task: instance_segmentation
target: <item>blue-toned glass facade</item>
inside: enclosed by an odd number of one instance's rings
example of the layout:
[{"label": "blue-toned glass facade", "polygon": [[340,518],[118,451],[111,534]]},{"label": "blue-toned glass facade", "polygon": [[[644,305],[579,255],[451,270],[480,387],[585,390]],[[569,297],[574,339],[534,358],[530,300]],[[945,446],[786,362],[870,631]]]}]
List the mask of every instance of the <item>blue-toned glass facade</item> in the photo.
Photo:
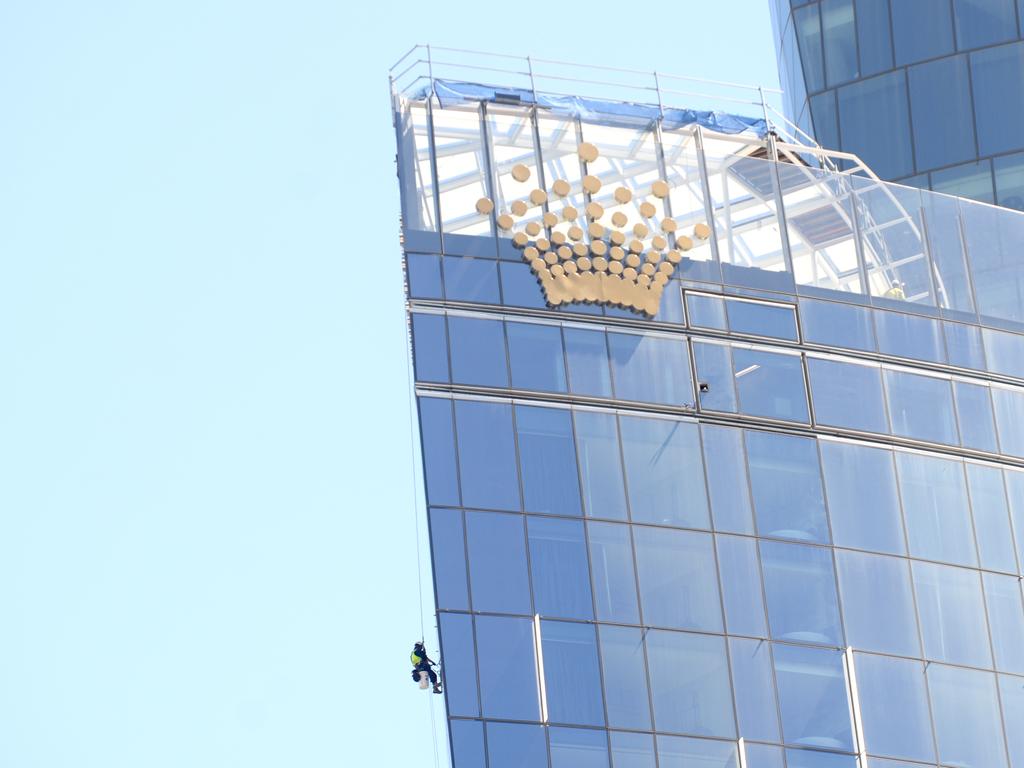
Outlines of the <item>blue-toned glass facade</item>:
[{"label": "blue-toned glass facade", "polygon": [[[773,156],[772,141],[597,114],[580,115],[486,101],[449,105],[415,94],[395,99],[408,303],[451,752],[455,767],[649,768],[818,768],[831,766],[1024,768],[1024,570],[1024,266],[1016,245],[1024,241],[1024,214],[817,170],[791,161],[748,157],[752,148]],[[530,189],[510,175],[521,164],[546,186],[566,178],[580,206],[608,198],[585,190],[577,145],[592,142],[611,171],[640,193],[659,177],[669,181],[671,212],[684,230],[706,221],[712,234],[683,257],[653,318],[594,303],[548,308],[534,275],[495,218]],[[864,21],[851,2],[822,2],[819,37],[853,36]],[[838,52],[822,59],[822,78],[850,75],[864,60]],[[473,205],[481,196],[496,201],[495,211],[481,214]]]},{"label": "blue-toned glass facade", "polygon": [[1024,33],[1021,4],[1015,0],[769,0],[787,114],[824,146],[858,155],[881,177],[918,187],[1024,210],[1024,64]]}]

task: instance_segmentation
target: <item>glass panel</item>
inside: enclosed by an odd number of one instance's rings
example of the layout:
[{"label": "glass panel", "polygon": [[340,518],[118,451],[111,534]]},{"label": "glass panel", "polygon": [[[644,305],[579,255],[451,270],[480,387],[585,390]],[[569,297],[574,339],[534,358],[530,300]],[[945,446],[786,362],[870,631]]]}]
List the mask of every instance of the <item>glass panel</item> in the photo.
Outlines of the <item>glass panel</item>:
[{"label": "glass panel", "polygon": [[885,368],[884,372],[893,434],[934,442],[954,445],[959,443],[958,435],[952,403],[952,388],[949,380]]},{"label": "glass panel", "polygon": [[450,316],[448,322],[451,345],[451,355],[452,379],[455,383],[484,386],[507,387],[509,383],[505,351],[505,340],[502,322],[497,320]]},{"label": "glass panel", "polygon": [[1002,705],[1004,728],[1008,743],[1012,766],[1018,768],[1024,764],[1024,730],[1018,726],[1024,721],[1024,678],[999,675],[999,691]]},{"label": "glass panel", "polygon": [[618,431],[615,416],[611,414],[583,411],[574,411],[579,470],[582,482],[585,513],[592,517],[619,519],[626,519],[627,514]]},{"label": "glass panel", "polygon": [[819,441],[833,535],[836,545],[903,555],[906,550],[891,451],[866,446],[821,440]]},{"label": "glass panel", "polygon": [[515,410],[524,500],[527,511],[576,516],[581,515],[580,489],[576,466],[576,452],[573,439],[572,419],[570,410],[525,406],[516,406]]},{"label": "glass panel", "polygon": [[1002,42],[1014,38],[1017,22],[1013,0],[954,0],[954,17],[958,47],[962,50],[976,48]]},{"label": "glass panel", "polygon": [[430,509],[429,513],[435,593],[438,608],[461,610],[469,610],[468,581],[466,567],[467,563],[461,510]]},{"label": "glass panel", "polygon": [[443,649],[445,697],[450,716],[463,716],[474,717],[479,715],[475,645],[473,633],[472,617],[464,614],[441,613],[438,618],[441,644]]},{"label": "glass panel", "polygon": [[810,541],[827,542],[829,537],[815,441],[807,438],[764,432],[746,431],[751,487],[759,535]]},{"label": "glass panel", "polygon": [[510,405],[496,403],[458,400],[455,405],[462,496],[466,507],[520,510],[520,496],[517,477],[511,413]]},{"label": "glass panel", "polygon": [[1024,391],[994,386],[991,390],[1002,453],[1012,456],[1024,456],[1024,433],[1019,426],[1024,423]]},{"label": "glass panel", "polygon": [[993,158],[995,184],[998,204],[1002,206],[1019,210],[1024,210],[1024,155],[1020,153],[1008,156]]},{"label": "glass panel", "polygon": [[527,526],[530,552],[530,560],[536,612],[542,616],[557,616],[584,619],[593,619],[593,603],[591,594],[588,559],[582,521],[529,517]]},{"label": "glass panel", "polygon": [[793,308],[731,298],[726,300],[726,307],[730,329],[733,332],[785,339],[795,341],[797,337],[795,314]]},{"label": "glass panel", "polygon": [[485,768],[486,764],[483,729],[483,723],[479,721],[451,720],[450,725],[453,754],[453,768]]},{"label": "glass panel", "polygon": [[977,565],[977,560],[970,520],[962,465],[958,462],[936,457],[897,451],[896,456],[911,556],[968,565]]},{"label": "glass panel", "polygon": [[859,75],[853,4],[853,0],[823,0],[821,6],[821,20],[823,33],[826,75],[829,87],[855,79]]},{"label": "glass panel", "polygon": [[560,327],[526,323],[506,322],[512,386],[516,388],[558,392],[567,392],[564,357],[562,348],[561,331]]},{"label": "glass panel", "polygon": [[753,534],[754,530],[747,479],[746,463],[741,430],[705,424],[701,426],[708,486],[715,530]]},{"label": "glass panel", "polygon": [[494,304],[501,304],[497,267],[497,262],[493,260],[456,256],[445,256],[443,260],[443,269],[446,300],[451,301],[461,301]]},{"label": "glass panel", "polygon": [[943,322],[949,360],[949,364],[979,370],[986,370],[982,340],[981,329],[974,326],[958,323]]},{"label": "glass panel", "polygon": [[887,354],[942,363],[946,361],[943,339],[939,323],[934,319],[897,312],[889,312],[876,310],[874,314],[876,322],[879,351]]},{"label": "glass panel", "polygon": [[624,416],[620,420],[630,505],[633,521],[675,525],[708,529],[709,521],[698,430],[696,423]]},{"label": "glass panel", "polygon": [[445,316],[417,314],[412,314],[415,375],[417,381],[436,382],[448,382],[449,378],[448,368],[447,335],[445,327]]},{"label": "glass panel", "polygon": [[821,146],[827,148],[837,148],[841,146],[837,118],[838,118],[834,90],[830,90],[811,96],[809,101],[814,129],[814,135]]},{"label": "glass panel", "polygon": [[613,768],[656,768],[653,735],[645,734],[621,732],[611,732],[610,737],[612,761]]},{"label": "glass panel", "polygon": [[[708,223],[704,195],[693,133],[684,127],[680,130],[672,130],[664,121],[662,125],[661,146],[664,156],[666,175],[670,188],[668,201],[672,212],[672,217],[678,224],[677,244],[679,244],[679,234],[692,232],[697,223]],[[712,259],[710,240],[690,237],[694,247],[684,253],[688,262],[706,262]]]},{"label": "glass panel", "polygon": [[764,606],[762,596],[757,546],[754,539],[720,535],[716,537],[719,568],[728,633],[761,637],[767,636]]},{"label": "glass panel", "polygon": [[690,325],[696,327],[712,328],[724,331],[728,330],[726,318],[724,301],[722,297],[686,292],[686,300]]},{"label": "glass panel", "polygon": [[914,602],[907,561],[903,559],[841,550],[836,553],[847,641],[849,645],[858,649],[908,656],[920,656],[921,649],[918,636]]},{"label": "glass panel", "polygon": [[834,571],[831,552],[821,548],[767,541],[760,541],[760,549],[770,628],[774,638],[797,642],[842,645],[842,631],[837,603]]},{"label": "glass panel", "polygon": [[808,357],[807,362],[816,422],[820,424],[872,432],[888,433],[889,429],[882,389],[881,370],[879,366],[843,360]]},{"label": "glass panel", "polygon": [[1003,483],[1003,473],[997,468],[969,463],[965,463],[979,553],[982,567],[988,569],[1016,573],[1016,564],[1012,534]]},{"label": "glass panel", "polygon": [[842,652],[788,645],[773,644],[773,651],[784,738],[787,744],[822,747],[847,751],[853,751],[853,741]]},{"label": "glass panel", "polygon": [[645,335],[616,333],[608,332],[608,340],[612,365],[616,397],[620,399],[677,405],[692,403],[693,399],[687,351],[684,341]]},{"label": "glass panel", "polygon": [[961,443],[966,447],[993,452],[998,452],[996,433],[991,400],[988,387],[961,381],[953,381]]},{"label": "glass panel", "polygon": [[706,739],[697,739],[673,736],[658,736],[658,755],[660,768],[737,768],[736,744]]},{"label": "glass panel", "polygon": [[[486,106],[487,128],[491,145],[495,209],[498,214],[508,213],[513,202],[519,200],[526,200],[532,190],[541,185],[537,171],[538,159],[535,149],[531,118],[529,110],[497,106],[489,102]],[[516,180],[512,174],[515,165],[525,166],[529,175],[524,182]],[[510,237],[511,233],[499,232],[499,236]]]},{"label": "glass panel", "polygon": [[982,50],[971,54],[971,70],[979,149],[980,155],[989,155],[1020,149],[1024,142],[1024,137],[1012,127],[1024,121],[1024,84],[1018,76],[1024,66],[1024,46],[1020,42]]},{"label": "glass panel", "polygon": [[608,359],[608,352],[604,332],[565,327],[564,334],[571,386],[573,393],[612,398],[612,390]]},{"label": "glass panel", "polygon": [[646,625],[722,632],[722,619],[711,535],[695,532],[636,526],[633,531],[635,540],[637,567],[644,620]]},{"label": "glass panel", "polygon": [[459,488],[457,470],[451,400],[419,397],[418,401],[420,420],[420,430],[428,504],[459,506]]},{"label": "glass panel", "polygon": [[473,606],[474,610],[526,614],[532,614],[523,526],[523,518],[519,515],[473,512],[466,512],[466,525]]},{"label": "glass panel", "polygon": [[[978,310],[981,316],[1024,322],[1024,272],[1021,268],[1016,249],[1024,236],[1024,218],[1015,212],[1005,212],[993,207],[961,201],[961,209]],[[1020,376],[1024,369],[1024,355],[1020,354],[1020,338],[1010,334],[999,334],[983,330],[989,363],[993,371]],[[991,344],[999,335],[1017,341],[1014,354],[1004,356]],[[1003,363],[1013,363],[1012,369]]]},{"label": "glass panel", "polygon": [[793,12],[794,24],[796,28],[806,87],[809,92],[820,91],[825,87],[824,67],[822,57],[821,33],[818,7],[814,5],[800,8]]},{"label": "glass panel", "polygon": [[[985,354],[989,363],[989,370],[999,373],[1024,379],[1024,336],[1017,334],[986,328],[982,328]],[[1009,276],[1004,273],[1004,277]]]},{"label": "glass panel", "polygon": [[744,742],[744,750],[746,757],[745,765],[749,768],[785,768],[783,755],[783,751],[780,747],[768,745]]},{"label": "glass panel", "polygon": [[901,65],[935,57],[951,52],[953,48],[952,24],[949,4],[945,3],[938,4],[927,0],[899,0],[891,5],[896,65]]},{"label": "glass panel", "polygon": [[[937,301],[940,307],[974,315],[975,309],[972,286],[967,273],[967,263],[963,248],[958,212],[959,202],[941,195],[922,194],[921,198],[922,206],[921,212],[924,219]],[[949,349],[950,362],[954,362],[954,351]]]},{"label": "glass panel", "polygon": [[1020,581],[1015,577],[984,573],[983,578],[996,666],[997,670],[1019,674],[1024,674],[1024,605],[1022,601]]},{"label": "glass panel", "polygon": [[971,113],[970,87],[966,56],[951,56],[909,68],[908,77],[917,166],[926,169],[960,162],[975,158],[975,139],[972,120],[948,120],[949,114],[966,115]]},{"label": "glass panel", "polygon": [[[903,70],[853,83],[838,90],[838,105],[844,151],[855,153],[876,173],[883,177],[894,178],[910,174],[914,172],[910,136],[907,96]],[[878,125],[886,125],[886,131],[878,131]]]},{"label": "glass panel", "polygon": [[729,644],[740,735],[744,738],[778,742],[780,738],[770,647],[766,641],[737,638],[729,638]]},{"label": "glass panel", "polygon": [[735,382],[741,411],[753,415],[792,421],[805,422],[809,421],[801,358],[797,355],[789,355],[733,346],[733,365]]},{"label": "glass panel", "polygon": [[547,306],[535,276],[528,265],[523,263],[501,262],[499,266],[503,303],[507,306],[514,306],[532,308],[543,308]]},{"label": "glass panel", "polygon": [[532,619],[486,616],[476,616],[477,641],[481,660],[486,660],[480,666],[480,689],[484,717],[537,721],[539,717],[539,703],[534,650],[534,628]]},{"label": "glass panel", "polygon": [[1024,473],[1006,470],[1004,475],[1011,512],[1012,523],[1014,530],[1018,556],[1018,563],[1024,563]]},{"label": "glass panel", "polygon": [[608,711],[609,726],[647,730],[652,726],[642,637],[643,631],[636,628],[601,625],[599,631],[601,646],[601,655]]},{"label": "glass panel", "polygon": [[433,176],[430,152],[429,127],[425,102],[410,101],[405,102],[402,109],[399,144],[399,172],[402,189],[402,217],[405,228],[437,232],[437,225],[435,216]]},{"label": "glass panel", "polygon": [[994,199],[992,180],[992,174],[989,160],[985,160],[978,162],[972,162],[939,171],[931,172],[931,188],[936,192],[979,200],[984,202],[993,203]]},{"label": "glass panel", "polygon": [[854,756],[804,749],[800,750],[788,749],[785,751],[788,768],[858,768],[857,760]]},{"label": "glass panel", "polygon": [[538,725],[488,722],[487,729],[489,768],[531,768],[548,765],[547,746],[544,728]]},{"label": "glass panel", "polygon": [[732,703],[732,698],[724,638],[712,636],[656,630],[647,632],[646,641],[654,706],[655,728],[660,731],[735,738],[735,726]]},{"label": "glass panel", "polygon": [[987,634],[984,630],[986,623],[979,572],[915,561],[912,567],[926,658],[935,660],[980,667],[991,667],[992,663]]},{"label": "glass panel", "polygon": [[738,410],[734,381],[731,346],[723,343],[707,343],[693,340],[693,350],[699,385],[699,400],[701,409],[734,413]]},{"label": "glass panel", "polygon": [[865,307],[806,299],[801,298],[800,303],[800,311],[805,341],[813,343],[870,351],[875,351],[875,343],[871,310]]},{"label": "glass panel", "polygon": [[541,628],[547,709],[550,721],[588,725],[604,725],[605,721],[594,625],[552,621],[541,621]]},{"label": "glass panel", "polygon": [[995,677],[990,673],[933,664],[928,666],[927,672],[940,760],[944,765],[959,766],[966,768],[996,768],[1006,765],[1005,749],[1001,731]]},{"label": "glass panel", "polygon": [[630,530],[628,526],[606,523],[590,523],[587,527],[590,546],[591,565],[597,616],[601,621],[615,621],[638,624],[639,619]]},{"label": "glass panel", "polygon": [[891,69],[893,64],[893,53],[891,40],[889,0],[856,0],[856,17],[861,68],[861,75],[866,76]]},{"label": "glass panel", "polygon": [[445,233],[470,234],[487,234],[491,232],[490,218],[476,211],[475,202],[488,194],[486,179],[486,163],[481,135],[481,118],[478,108],[451,107],[433,110],[434,141],[437,152],[436,162],[440,197],[442,228]]},{"label": "glass panel", "polygon": [[440,267],[441,260],[439,256],[431,254],[408,253],[406,257],[407,275],[410,298],[434,298],[439,299],[443,297],[443,292]]},{"label": "glass panel", "polygon": [[607,737],[605,732],[581,729],[553,727],[549,729],[551,748],[551,768],[608,768]]}]

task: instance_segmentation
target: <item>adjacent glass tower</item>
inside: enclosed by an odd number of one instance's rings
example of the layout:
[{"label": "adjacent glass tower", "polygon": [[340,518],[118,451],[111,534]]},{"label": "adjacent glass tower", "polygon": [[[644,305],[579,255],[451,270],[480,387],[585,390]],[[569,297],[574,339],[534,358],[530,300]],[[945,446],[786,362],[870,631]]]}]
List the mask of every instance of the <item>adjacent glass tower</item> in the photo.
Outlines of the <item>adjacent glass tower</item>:
[{"label": "adjacent glass tower", "polygon": [[788,114],[824,146],[856,153],[882,178],[1019,209],[1024,208],[1024,64],[1021,3],[1014,0],[811,0],[771,0],[773,26]]},{"label": "adjacent glass tower", "polygon": [[[910,768],[914,766],[1024,768],[1024,259],[1024,214],[820,168],[821,153],[766,132],[764,123],[684,110],[442,80],[422,68],[393,84],[408,303],[450,741],[456,768]],[[664,288],[654,314],[625,310],[592,292],[619,280]],[[562,277],[583,299],[550,307],[542,282]]]}]

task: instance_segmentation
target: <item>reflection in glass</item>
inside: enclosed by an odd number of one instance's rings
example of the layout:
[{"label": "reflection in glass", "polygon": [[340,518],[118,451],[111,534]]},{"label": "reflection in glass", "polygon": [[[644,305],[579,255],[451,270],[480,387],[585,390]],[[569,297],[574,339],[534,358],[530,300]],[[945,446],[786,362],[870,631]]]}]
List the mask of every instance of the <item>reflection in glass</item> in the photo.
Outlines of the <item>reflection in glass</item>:
[{"label": "reflection in glass", "polygon": [[867,749],[869,754],[934,762],[935,755],[925,682],[924,666],[921,662],[857,653],[855,657],[856,675],[864,733]]},{"label": "reflection in glass", "polygon": [[585,513],[591,517],[625,520],[627,516],[621,457],[616,419],[613,414],[576,410],[574,414],[579,468],[582,484]]},{"label": "reflection in glass", "polygon": [[977,561],[964,478],[963,465],[959,462],[927,455],[897,451],[896,456],[910,552],[913,556],[965,565],[976,565]]},{"label": "reflection in glass", "polygon": [[479,721],[452,719],[450,723],[453,768],[485,768],[486,762],[483,729],[483,723]]},{"label": "reflection in glass", "polygon": [[575,393],[603,397],[612,397],[612,391],[607,347],[604,332],[567,327],[563,330],[567,355],[571,390]]},{"label": "reflection in glass", "polygon": [[639,619],[630,530],[627,526],[610,523],[593,523],[587,525],[589,542],[595,604],[598,620],[638,624]]},{"label": "reflection in glass", "polygon": [[906,550],[891,451],[857,444],[820,440],[819,443],[833,537],[836,545],[895,554],[904,554]]},{"label": "reflection in glass", "polygon": [[732,351],[734,375],[740,411],[752,415],[791,421],[808,422],[808,414],[801,356],[770,352],[734,346]]},{"label": "reflection in glass", "polygon": [[795,313],[792,307],[764,303],[736,298],[728,298],[725,302],[729,325],[731,332],[750,334],[796,341],[797,335]]},{"label": "reflection in glass", "polygon": [[608,768],[607,737],[604,732],[584,729],[553,727],[549,729],[552,768]]},{"label": "reflection in glass", "polygon": [[1000,725],[1000,719],[994,674],[986,672],[931,664],[927,669],[928,680],[940,760],[943,764],[968,768],[998,768],[1006,766],[1006,757]]},{"label": "reflection in glass", "polygon": [[496,513],[466,512],[466,524],[472,597],[474,610],[524,614],[532,614],[522,516]]},{"label": "reflection in glass", "polygon": [[458,441],[459,465],[463,504],[470,507],[513,510],[520,510],[520,494],[517,476],[511,410],[508,404],[479,401],[455,400],[455,411]]},{"label": "reflection in glass", "polygon": [[1024,722],[1024,678],[1005,675],[999,675],[999,691],[1003,713],[1004,729],[1008,743],[1011,763],[1015,768],[1024,764],[1024,728],[1020,728],[1019,724]]},{"label": "reflection in glass", "polygon": [[416,313],[412,315],[415,374],[417,381],[436,382],[445,382],[449,381],[448,362],[447,337],[445,325],[445,317],[441,315],[432,315]]},{"label": "reflection in glass", "polygon": [[1016,573],[1016,560],[1006,498],[1003,483],[1003,474],[998,468],[965,462],[974,518],[975,528],[982,567],[991,570]]},{"label": "reflection in glass", "polygon": [[567,389],[560,327],[530,323],[506,322],[506,329],[511,371],[512,387],[517,388],[564,393]]},{"label": "reflection in glass", "polygon": [[729,639],[730,656],[739,725],[739,733],[743,738],[776,742],[780,740],[775,693],[769,643],[763,640],[754,640],[734,637]]},{"label": "reflection in glass", "polygon": [[884,369],[893,434],[926,441],[954,445],[959,443],[952,401],[951,383],[948,379],[916,374],[892,369]]},{"label": "reflection in glass", "polygon": [[643,631],[637,628],[608,625],[600,625],[599,630],[609,726],[614,727],[647,730],[651,729],[651,716],[644,656]]},{"label": "reflection in glass", "polygon": [[746,460],[743,444],[742,430],[704,424],[701,427],[708,487],[715,530],[753,534],[754,530],[747,479]]},{"label": "reflection in glass", "polygon": [[722,632],[722,621],[711,534],[640,526],[635,526],[634,531],[637,567],[644,620],[647,625]]},{"label": "reflection in glass", "polygon": [[593,612],[586,544],[584,538],[583,523],[579,521],[534,517],[530,516],[527,522],[531,571],[536,613],[542,616],[555,616],[584,619],[593,619]]},{"label": "reflection in glass", "polygon": [[530,766],[547,766],[547,746],[543,726],[512,723],[487,722],[487,738],[489,762],[489,768],[526,768]]},{"label": "reflection in glass", "polygon": [[814,440],[795,436],[748,430],[746,434],[751,487],[759,535],[828,543],[828,526],[825,513],[816,445]]},{"label": "reflection in glass", "polygon": [[588,624],[551,621],[541,621],[541,627],[548,720],[555,722],[601,726],[605,724],[595,629],[594,625]]},{"label": "reflection in glass", "polygon": [[820,424],[871,432],[888,433],[889,429],[882,389],[881,371],[880,366],[853,361],[807,357],[807,364],[816,422]]},{"label": "reflection in glass", "polygon": [[991,390],[1002,453],[1013,456],[1024,457],[1024,431],[1019,426],[1024,423],[1024,391],[996,386],[992,386]]},{"label": "reflection in glass", "polygon": [[736,744],[708,739],[697,739],[674,736],[658,736],[658,755],[660,768],[687,768],[691,766],[703,768],[737,768]]},{"label": "reflection in glass", "polygon": [[695,366],[700,387],[699,396],[699,403],[702,410],[729,412],[736,412],[738,407],[732,363],[732,350],[730,345],[723,343],[701,342],[694,339],[693,348]]},{"label": "reflection in glass", "polygon": [[988,387],[954,380],[954,389],[961,442],[965,447],[987,451],[998,452],[995,423],[993,417],[993,411]]},{"label": "reflection in glass", "polygon": [[652,734],[646,734],[612,731],[610,735],[612,763],[613,768],[656,768],[654,741]]},{"label": "reflection in glass", "polygon": [[860,649],[909,656],[919,656],[921,648],[918,636],[913,595],[907,561],[903,559],[842,550],[836,550],[842,606],[848,645]]},{"label": "reflection in glass", "polygon": [[1015,576],[1007,576],[984,572],[983,578],[989,622],[997,670],[1018,674],[1024,674],[1024,604],[1022,598],[1020,581]]},{"label": "reflection in glass", "polygon": [[480,660],[480,690],[484,717],[534,721],[539,720],[539,704],[534,647],[534,628],[532,619],[488,616],[476,616],[476,634]]},{"label": "reflection in glass", "polygon": [[832,555],[829,549],[780,542],[760,541],[760,550],[769,620],[773,638],[806,643],[826,644],[835,646],[842,645],[842,634],[837,603]]},{"label": "reflection in glass", "polygon": [[429,515],[435,589],[435,595],[438,607],[459,610],[469,610],[469,602],[465,548],[461,510],[432,508]]},{"label": "reflection in glass", "polygon": [[616,333],[607,333],[616,396],[620,399],[675,405],[691,404],[693,399],[688,356],[685,344],[681,339],[638,334]]},{"label": "reflection in glass", "polygon": [[430,504],[448,505],[459,506],[459,487],[456,464],[454,432],[452,414],[452,402],[446,399],[417,397],[420,419],[420,429],[427,499]]},{"label": "reflection in glass", "polygon": [[734,634],[762,637],[767,636],[764,607],[762,598],[756,541],[752,538],[718,535],[716,539],[718,561],[726,619],[727,631]]},{"label": "reflection in glass", "polygon": [[975,571],[915,561],[912,568],[926,659],[986,668],[992,667],[984,604],[982,596],[980,573]]},{"label": "reflection in glass", "polygon": [[467,317],[453,315],[448,318],[448,326],[451,348],[452,381],[456,383],[483,386],[505,387],[509,384],[505,354],[505,340],[502,322],[497,320]]},{"label": "reflection in glass", "polygon": [[577,516],[581,514],[580,490],[576,467],[576,452],[574,444],[570,410],[516,405],[515,412],[524,500],[527,511]]},{"label": "reflection in glass", "polygon": [[475,645],[473,635],[473,618],[467,614],[440,613],[439,618],[439,632],[445,662],[444,675],[445,693],[450,715],[474,717],[479,715]]},{"label": "reflection in glass", "polygon": [[870,308],[838,303],[800,298],[800,310],[805,340],[812,343],[869,351],[875,351],[875,341]]},{"label": "reflection in glass", "polygon": [[853,751],[853,740],[842,653],[833,650],[774,644],[773,651],[784,738],[787,744]]}]

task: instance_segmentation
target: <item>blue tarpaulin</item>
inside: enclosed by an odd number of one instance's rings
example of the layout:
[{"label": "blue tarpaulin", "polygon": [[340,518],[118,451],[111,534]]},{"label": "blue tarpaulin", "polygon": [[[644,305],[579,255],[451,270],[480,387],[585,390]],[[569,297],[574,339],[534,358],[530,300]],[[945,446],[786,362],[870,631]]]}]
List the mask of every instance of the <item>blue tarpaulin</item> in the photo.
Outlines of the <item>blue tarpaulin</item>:
[{"label": "blue tarpaulin", "polygon": [[[581,97],[552,95],[541,93],[535,94],[527,89],[502,87],[473,83],[435,79],[434,90],[443,108],[468,101],[509,102],[543,107],[559,113],[590,119],[606,119],[613,117],[653,120],[659,117],[658,106],[626,102],[605,101]],[[665,108],[663,125],[670,129],[696,124],[717,132],[728,134],[751,132],[762,138],[768,132],[765,120],[735,115],[721,111]],[[422,96],[426,96],[428,90],[424,89]]]}]

